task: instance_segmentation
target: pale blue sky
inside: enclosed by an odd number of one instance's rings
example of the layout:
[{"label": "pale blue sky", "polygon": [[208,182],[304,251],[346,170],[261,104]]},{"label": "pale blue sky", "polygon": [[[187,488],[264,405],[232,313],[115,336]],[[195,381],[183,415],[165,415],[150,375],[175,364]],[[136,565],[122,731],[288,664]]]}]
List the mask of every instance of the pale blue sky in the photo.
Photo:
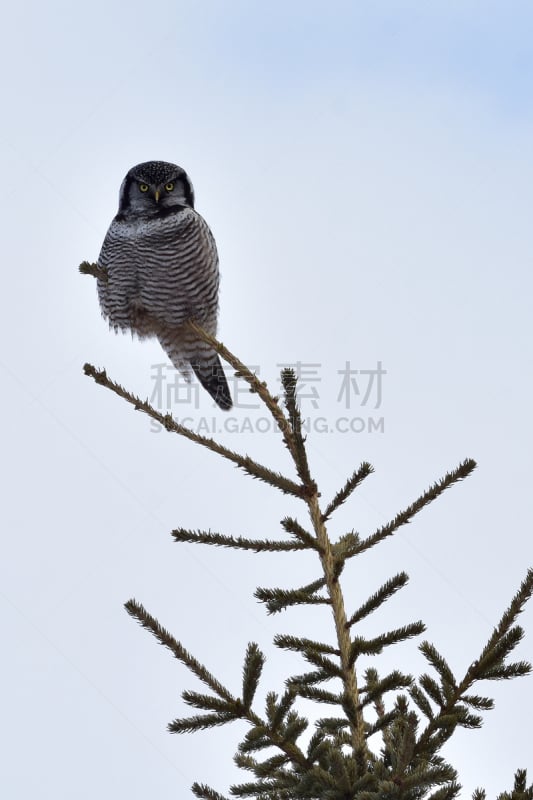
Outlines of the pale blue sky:
[{"label": "pale blue sky", "polygon": [[[179,525],[257,537],[276,535],[280,518],[303,510],[200,449],[162,433],[80,373],[89,360],[144,397],[153,392],[152,366],[165,360],[159,346],[110,335],[100,316],[93,280],[77,275],[79,261],[95,259],[116,206],[120,181],[133,164],[156,157],[185,166],[196,189],[197,207],[214,230],[221,256],[220,338],[275,387],[281,362],[319,364],[319,410],[304,400],[304,416],[327,418],[334,432],[309,434],[310,464],[327,500],[361,460],[371,460],[377,471],[331,524],[333,537],[353,528],[369,534],[467,455],[480,461],[475,475],[442,498],[406,530],[346,572],[347,603],[353,608],[400,568],[411,574],[410,585],[374,624],[396,626],[424,614],[429,636],[459,672],[476,656],[532,561],[531,534],[531,353],[533,130],[533,8],[526,2],[289,3],[205,2],[38,4],[34,0],[5,11],[0,125],[5,291],[0,369],[3,381],[4,527],[0,573],[0,614],[4,642],[0,793],[10,798],[185,797],[193,780],[204,780],[222,791],[237,777],[230,760],[242,728],[180,739],[165,733],[166,723],[184,712],[178,696],[195,681],[126,616],[121,604],[133,595],[236,689],[246,643],[254,639],[269,655],[263,690],[278,688],[302,663],[270,648],[277,630],[328,638],[331,626],[324,610],[269,619],[252,598],[255,587],[315,578],[311,562],[177,547],[168,532]],[[494,688],[497,704],[481,732],[461,732],[446,754],[459,770],[467,798],[480,783],[492,794],[509,788],[516,767],[533,767],[529,729],[522,717],[531,707],[531,679]],[[224,418],[202,394],[199,409],[172,408],[199,424],[232,422],[219,439],[281,470],[290,470],[277,436],[256,430],[257,412],[239,408]],[[348,410],[338,401],[339,375],[347,360],[357,369],[385,368],[382,408]],[[385,432],[339,433],[335,421],[345,417],[383,416]],[[424,670],[414,646],[404,645],[391,655],[403,670]],[[529,632],[519,656],[532,659],[533,611],[522,618]]]}]

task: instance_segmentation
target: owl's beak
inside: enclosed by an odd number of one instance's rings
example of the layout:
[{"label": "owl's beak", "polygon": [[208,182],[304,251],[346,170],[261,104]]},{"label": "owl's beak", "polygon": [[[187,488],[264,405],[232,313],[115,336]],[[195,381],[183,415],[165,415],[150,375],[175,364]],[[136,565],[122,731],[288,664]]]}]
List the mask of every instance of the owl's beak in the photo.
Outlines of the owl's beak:
[{"label": "owl's beak", "polygon": [[156,190],[154,194],[155,199],[156,203],[158,203],[160,195],[160,194],[159,190]]}]

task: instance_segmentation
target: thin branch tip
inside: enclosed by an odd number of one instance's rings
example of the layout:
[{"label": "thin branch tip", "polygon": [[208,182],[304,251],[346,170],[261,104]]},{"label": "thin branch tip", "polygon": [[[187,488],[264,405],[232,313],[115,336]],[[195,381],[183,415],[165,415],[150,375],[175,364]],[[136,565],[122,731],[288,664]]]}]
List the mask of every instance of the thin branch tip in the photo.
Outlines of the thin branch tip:
[{"label": "thin branch tip", "polygon": [[89,363],[85,363],[83,367],[83,371],[85,375],[94,379],[96,383],[103,385],[108,385],[108,377],[105,369],[99,370]]},{"label": "thin branch tip", "polygon": [[93,276],[99,280],[106,282],[108,281],[108,271],[100,267],[97,263],[93,263],[84,261],[79,265],[78,270],[81,274]]}]

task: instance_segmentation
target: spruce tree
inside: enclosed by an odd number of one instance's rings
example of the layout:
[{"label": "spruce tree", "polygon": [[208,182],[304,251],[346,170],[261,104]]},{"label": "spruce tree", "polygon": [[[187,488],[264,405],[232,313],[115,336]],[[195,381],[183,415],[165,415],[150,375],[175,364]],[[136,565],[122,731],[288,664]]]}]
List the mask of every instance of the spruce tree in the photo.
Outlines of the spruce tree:
[{"label": "spruce tree", "polygon": [[[178,529],[171,531],[175,541],[252,551],[256,553],[308,550],[316,555],[317,578],[303,587],[258,587],[254,595],[272,615],[294,606],[329,605],[332,616],[332,644],[292,635],[277,635],[273,642],[278,648],[299,653],[307,664],[302,674],[288,676],[283,687],[267,692],[265,708],[260,710],[254,700],[266,658],[254,641],[247,646],[242,669],[242,687],[238,696],[229,690],[134,598],[125,603],[126,611],[183,663],[205,688],[201,691],[184,689],[181,697],[193,710],[192,716],[176,719],[167,726],[173,733],[188,733],[243,720],[249,727],[233,758],[236,763],[250,778],[230,787],[231,796],[261,800],[452,800],[462,789],[455,768],[442,756],[443,747],[459,728],[480,728],[486,711],[493,709],[494,701],[477,687],[481,681],[506,680],[531,673],[529,662],[509,660],[525,633],[516,620],[533,592],[533,568],[529,571],[483,648],[462,675],[455,675],[445,657],[427,639],[417,646],[427,662],[427,671],[417,677],[396,669],[382,676],[375,667],[359,668],[359,658],[379,655],[385,648],[424,634],[424,622],[417,620],[368,638],[358,633],[358,624],[376,611],[409,582],[403,570],[387,580],[357,609],[346,609],[341,578],[350,561],[390,537],[447,489],[470,475],[477,464],[468,458],[422,493],[388,523],[364,538],[352,531],[333,541],[328,532],[328,523],[338,509],[374,469],[364,461],[324,507],[318,486],[310,471],[297,398],[295,373],[290,369],[282,370],[283,403],[226,347],[190,321],[195,333],[212,346],[258,396],[278,427],[294,465],[295,475],[290,478],[176,422],[170,414],[163,414],[113,381],[106,372],[86,363],[84,373],[172,432],[187,438],[233,462],[248,475],[300,500],[306,507],[306,522],[287,516],[280,522],[285,538],[273,540],[237,537],[209,531]],[[518,769],[511,790],[500,794],[496,800],[533,800],[533,784],[528,784],[526,770]],[[317,719],[309,738],[310,721],[298,710],[300,697],[335,710]],[[192,785],[193,794],[206,800],[227,800],[216,790],[198,781]],[[83,262],[80,272],[105,278],[97,266]],[[485,790],[476,789],[472,800],[486,800]],[[378,733],[380,749],[368,743]]]}]

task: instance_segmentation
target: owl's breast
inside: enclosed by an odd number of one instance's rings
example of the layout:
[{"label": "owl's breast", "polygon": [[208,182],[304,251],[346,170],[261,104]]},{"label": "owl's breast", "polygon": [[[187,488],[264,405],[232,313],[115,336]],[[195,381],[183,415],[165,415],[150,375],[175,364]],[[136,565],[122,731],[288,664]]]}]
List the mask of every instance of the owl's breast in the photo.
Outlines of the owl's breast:
[{"label": "owl's breast", "polygon": [[141,336],[159,335],[164,328],[178,326],[191,317],[212,327],[211,320],[216,320],[218,296],[218,258],[213,237],[205,221],[194,210],[186,208],[172,214],[144,219],[115,219],[108,232],[100,255],[99,264],[108,271],[108,283],[98,289],[103,313],[115,328],[129,329]]}]

